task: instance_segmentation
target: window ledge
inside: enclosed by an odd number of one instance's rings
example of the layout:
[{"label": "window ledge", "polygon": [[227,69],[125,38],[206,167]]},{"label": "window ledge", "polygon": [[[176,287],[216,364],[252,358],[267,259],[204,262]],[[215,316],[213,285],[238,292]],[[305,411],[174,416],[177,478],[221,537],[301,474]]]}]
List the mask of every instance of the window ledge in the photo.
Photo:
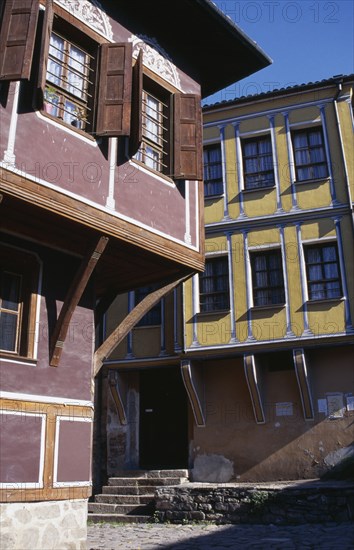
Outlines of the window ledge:
[{"label": "window ledge", "polygon": [[270,304],[258,306],[253,306],[249,309],[257,311],[259,310],[274,309],[282,309],[284,308],[286,304],[285,303],[281,303],[279,304]]},{"label": "window ledge", "polygon": [[24,364],[25,363],[29,365],[30,366],[36,366],[37,362],[37,359],[31,358],[25,356],[21,356],[16,354],[7,353],[1,350],[0,355],[1,360],[5,361],[6,360],[9,362],[15,362]]},{"label": "window ledge", "polygon": [[330,303],[328,304],[339,302],[344,302],[346,298],[342,297],[336,297],[334,298],[326,298],[315,300],[317,299],[310,299],[305,302],[309,305],[319,304],[323,304]]},{"label": "window ledge", "polygon": [[328,176],[323,178],[319,178],[304,180],[295,180],[294,183],[296,185],[308,184],[315,183],[327,183],[331,180],[330,179]]},{"label": "window ledge", "polygon": [[205,196],[204,194],[204,197],[205,201],[209,200],[213,200],[222,198],[226,195],[223,193],[218,194]]},{"label": "window ledge", "polygon": [[218,310],[198,312],[197,315],[200,316],[206,316],[219,315],[221,314],[226,315],[230,313],[230,310],[228,309],[226,310]]},{"label": "window ledge", "polygon": [[45,111],[45,109],[41,109],[36,111],[45,119],[56,125],[62,129],[68,132],[77,137],[83,138],[96,144],[97,140],[93,135],[67,123],[61,119],[50,114]]},{"label": "window ledge", "polygon": [[[134,158],[129,158],[129,162],[130,162],[137,167],[136,168],[146,172],[150,174],[156,178],[158,178],[165,183],[166,183],[174,187],[176,187],[176,182],[169,176],[165,175],[165,174],[154,169],[148,166],[144,163]],[[131,178],[130,181],[133,181],[134,176],[130,174],[129,177]]]},{"label": "window ledge", "polygon": [[242,193],[246,193],[246,194],[250,193],[259,192],[259,191],[263,192],[266,190],[271,190],[276,188],[275,183],[274,185],[264,186],[255,188],[251,188],[247,189],[246,188],[242,189]]}]

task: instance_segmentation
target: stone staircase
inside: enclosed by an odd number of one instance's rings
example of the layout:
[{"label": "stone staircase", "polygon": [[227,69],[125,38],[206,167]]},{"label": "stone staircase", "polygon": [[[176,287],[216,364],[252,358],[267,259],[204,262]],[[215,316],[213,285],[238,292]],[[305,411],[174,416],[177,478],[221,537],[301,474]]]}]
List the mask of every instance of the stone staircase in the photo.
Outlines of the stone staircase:
[{"label": "stone staircase", "polygon": [[119,472],[119,477],[111,477],[108,481],[108,485],[102,487],[102,493],[95,496],[93,502],[89,502],[88,507],[88,521],[94,522],[145,523],[150,521],[155,511],[155,488],[161,486],[168,486],[179,485],[188,481],[188,470],[182,469],[176,470],[137,470],[123,471]]}]

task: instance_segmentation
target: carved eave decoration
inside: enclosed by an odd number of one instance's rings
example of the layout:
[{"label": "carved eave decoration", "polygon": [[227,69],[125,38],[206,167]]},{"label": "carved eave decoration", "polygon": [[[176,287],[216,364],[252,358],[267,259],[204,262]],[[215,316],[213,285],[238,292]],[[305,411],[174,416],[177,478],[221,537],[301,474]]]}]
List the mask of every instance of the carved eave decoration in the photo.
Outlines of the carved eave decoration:
[{"label": "carved eave decoration", "polygon": [[59,5],[75,17],[83,22],[92,29],[109,40],[113,42],[113,31],[108,17],[98,0],[53,0]]},{"label": "carved eave decoration", "polygon": [[182,91],[179,75],[177,70],[168,55],[158,43],[156,39],[143,35],[133,35],[128,41],[132,43],[133,57],[137,58],[141,50],[143,52],[144,66],[171,84],[176,88]]}]

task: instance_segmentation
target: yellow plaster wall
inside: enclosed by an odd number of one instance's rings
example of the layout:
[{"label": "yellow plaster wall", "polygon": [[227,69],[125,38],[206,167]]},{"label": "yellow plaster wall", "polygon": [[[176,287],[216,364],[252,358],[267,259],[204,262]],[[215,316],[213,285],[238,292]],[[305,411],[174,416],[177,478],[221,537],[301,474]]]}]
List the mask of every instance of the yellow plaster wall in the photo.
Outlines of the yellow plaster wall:
[{"label": "yellow plaster wall", "polygon": [[245,341],[248,335],[247,330],[247,306],[246,283],[246,277],[244,251],[243,233],[235,233],[232,237],[233,270],[235,301],[234,299],[236,329],[236,336],[239,341]]},{"label": "yellow plaster wall", "polygon": [[230,313],[212,313],[206,314],[200,313],[198,316],[198,323],[197,327],[198,341],[202,346],[211,345],[225,344],[229,342],[231,336]]},{"label": "yellow plaster wall", "polygon": [[252,328],[253,336],[258,340],[265,340],[270,341],[283,338],[286,333],[286,315],[285,306],[280,307],[254,308],[252,310]]},{"label": "yellow plaster wall", "polygon": [[192,283],[192,279],[189,279],[184,285],[184,337],[186,346],[190,347],[193,341],[193,306],[192,308],[193,300],[193,296],[192,292],[193,290]]},{"label": "yellow plaster wall", "polygon": [[[112,303],[110,307],[107,312],[105,320],[105,330],[106,328],[105,336],[108,337],[113,331],[124,319],[128,312],[128,294],[123,294],[118,296]],[[126,338],[114,349],[109,358],[112,359],[121,359],[126,355],[127,351],[127,342]]]},{"label": "yellow plaster wall", "polygon": [[248,235],[248,246],[251,247],[257,246],[262,247],[262,245],[280,243],[280,236],[278,228],[265,228],[263,229],[250,231]]},{"label": "yellow plaster wall", "polygon": [[338,103],[338,112],[340,120],[341,130],[344,144],[344,148],[345,158],[347,166],[347,171],[349,180],[349,184],[351,199],[354,200],[354,153],[353,155],[354,147],[354,136],[352,119],[351,110],[352,108],[350,104],[344,101]]},{"label": "yellow plaster wall", "polygon": [[134,356],[138,358],[147,357],[156,357],[160,354],[161,350],[161,326],[151,326],[149,327],[138,327],[133,330],[133,352]]},{"label": "yellow plaster wall", "polygon": [[240,212],[238,190],[239,189],[237,173],[237,164],[239,161],[236,155],[236,144],[234,127],[231,124],[225,127],[225,144],[226,174],[226,179],[228,199],[229,216],[232,218],[237,218]]},{"label": "yellow plaster wall", "polygon": [[292,206],[291,183],[288,156],[287,141],[284,116],[281,114],[275,115],[275,129],[276,133],[277,155],[278,166],[279,182],[281,205],[284,210],[287,211],[291,210]]},{"label": "yellow plaster wall", "polygon": [[291,328],[296,336],[301,336],[304,330],[303,309],[303,304],[301,286],[300,266],[298,248],[296,229],[294,226],[289,226],[284,229],[287,271],[288,275],[288,286],[290,309]]},{"label": "yellow plaster wall", "polygon": [[309,182],[300,182],[295,184],[296,193],[298,206],[302,209],[311,209],[329,206],[331,203],[331,197],[329,180],[327,177],[326,179]]}]

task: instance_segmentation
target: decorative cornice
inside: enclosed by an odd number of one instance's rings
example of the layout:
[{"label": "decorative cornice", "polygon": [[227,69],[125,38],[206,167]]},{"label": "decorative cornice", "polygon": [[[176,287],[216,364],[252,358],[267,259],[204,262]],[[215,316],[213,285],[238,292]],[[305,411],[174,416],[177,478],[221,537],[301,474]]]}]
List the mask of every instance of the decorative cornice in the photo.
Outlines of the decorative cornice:
[{"label": "decorative cornice", "polygon": [[112,41],[113,37],[113,31],[109,19],[98,0],[55,0],[56,3],[62,7],[72,15],[83,22],[95,31]]},{"label": "decorative cornice", "polygon": [[289,224],[300,223],[305,223],[306,221],[350,215],[350,210],[346,204],[308,210],[295,210],[287,212],[278,212],[265,216],[253,217],[255,218],[248,217],[210,223],[205,225],[206,234],[210,234],[229,231],[248,231],[255,227],[281,225],[285,226]]},{"label": "decorative cornice", "polygon": [[132,35],[128,42],[132,42],[133,52],[133,57],[137,58],[140,51],[143,51],[143,61],[144,65],[156,74],[177,88],[181,90],[181,85],[179,75],[175,66],[170,59],[168,55],[158,43],[156,39],[145,35]]}]

